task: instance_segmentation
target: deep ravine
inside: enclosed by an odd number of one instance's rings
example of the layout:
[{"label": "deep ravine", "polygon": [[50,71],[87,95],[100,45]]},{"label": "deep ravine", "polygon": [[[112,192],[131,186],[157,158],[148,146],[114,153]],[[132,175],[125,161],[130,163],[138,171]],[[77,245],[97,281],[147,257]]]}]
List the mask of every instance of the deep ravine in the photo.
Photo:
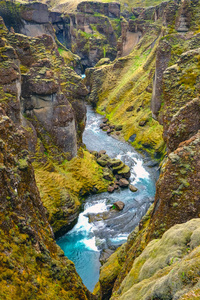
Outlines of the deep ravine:
[{"label": "deep ravine", "polygon": [[[87,288],[92,291],[99,278],[99,271],[100,265],[99,258],[101,249],[109,248],[113,249],[125,242],[130,232],[134,229],[153,201],[155,193],[155,184],[158,174],[157,167],[151,168],[149,159],[139,154],[127,143],[117,140],[100,129],[99,126],[103,117],[94,112],[88,105],[87,110],[87,122],[85,131],[83,135],[83,140],[89,150],[94,150],[98,151],[104,149],[110,157],[120,159],[130,167],[131,171],[130,182],[135,185],[139,190],[135,193],[131,192],[128,188],[119,190],[111,194],[107,192],[88,196],[85,201],[83,211],[79,216],[78,221],[74,228],[62,237],[57,240],[57,244],[62,248],[66,256],[74,262],[77,270]],[[107,213],[111,208],[113,203],[119,200],[125,203],[124,211],[118,212],[113,211],[107,218]]]}]

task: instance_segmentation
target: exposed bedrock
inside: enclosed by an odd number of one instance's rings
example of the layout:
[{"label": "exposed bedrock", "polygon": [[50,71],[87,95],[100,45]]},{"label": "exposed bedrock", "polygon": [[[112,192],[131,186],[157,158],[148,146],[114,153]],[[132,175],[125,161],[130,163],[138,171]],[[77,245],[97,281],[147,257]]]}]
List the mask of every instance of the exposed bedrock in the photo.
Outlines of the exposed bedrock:
[{"label": "exposed bedrock", "polygon": [[[46,132],[49,132],[56,145],[60,147],[61,151],[68,152],[71,157],[75,156],[77,152],[77,144],[81,145],[81,138],[85,122],[85,107],[83,103],[84,96],[88,93],[80,78],[75,72],[65,65],[57,50],[57,47],[50,36],[44,35],[40,38],[32,39],[18,34],[18,40],[15,39],[17,34],[9,36],[9,41],[15,48],[22,65],[23,78],[22,85],[22,111],[29,117],[36,128],[38,128],[37,122],[39,122]],[[43,54],[49,51],[49,55],[47,59]],[[44,135],[45,139],[49,139],[48,134]],[[39,53],[35,53],[35,47]],[[73,84],[70,83],[73,79]]]}]

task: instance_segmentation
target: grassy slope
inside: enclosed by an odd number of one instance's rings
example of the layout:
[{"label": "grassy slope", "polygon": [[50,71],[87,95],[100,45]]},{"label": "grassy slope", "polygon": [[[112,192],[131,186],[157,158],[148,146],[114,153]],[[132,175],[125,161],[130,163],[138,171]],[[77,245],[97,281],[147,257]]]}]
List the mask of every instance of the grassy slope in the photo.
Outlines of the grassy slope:
[{"label": "grassy slope", "polygon": [[[151,98],[152,83],[155,66],[155,58],[156,50],[160,37],[161,28],[159,26],[155,26],[148,30],[139,43],[134,49],[131,54],[126,57],[116,60],[112,65],[99,67],[94,76],[105,76],[106,80],[103,79],[103,84],[100,90],[97,87],[98,95],[97,112],[104,114],[105,112],[111,123],[123,125],[122,135],[127,141],[133,134],[137,134],[135,140],[132,144],[136,149],[146,149],[150,154],[157,153],[161,156],[164,151],[164,145],[162,137],[162,126],[151,117],[151,112],[150,108]],[[130,106],[134,107],[132,111],[126,111]],[[146,122],[144,126],[140,126],[142,122]],[[95,82],[99,82],[97,78]]]},{"label": "grassy slope", "polygon": [[[121,3],[122,9],[131,10],[132,7],[143,7],[154,6],[162,2],[164,2],[160,0],[118,0],[117,2]],[[58,8],[60,7],[63,11],[66,9],[72,11],[74,11],[79,3],[83,1],[84,0],[50,0],[50,4],[52,8]],[[114,1],[110,0],[98,0],[98,2],[103,2],[107,3],[111,2],[116,2]],[[48,1],[46,0],[41,0],[41,2],[45,3]],[[92,0],[86,0],[89,1],[94,1]]]},{"label": "grassy slope", "polygon": [[42,201],[44,205],[47,209],[49,214],[49,220],[55,232],[59,231],[62,227],[66,225],[66,217],[70,219],[70,215],[78,213],[81,203],[81,197],[92,191],[102,192],[106,190],[109,183],[107,180],[103,179],[103,173],[102,168],[97,163],[93,155],[86,151],[80,149],[78,156],[69,161],[66,160],[60,165],[49,158],[47,164],[42,164],[39,162],[34,162],[34,167],[37,185],[39,189]]}]

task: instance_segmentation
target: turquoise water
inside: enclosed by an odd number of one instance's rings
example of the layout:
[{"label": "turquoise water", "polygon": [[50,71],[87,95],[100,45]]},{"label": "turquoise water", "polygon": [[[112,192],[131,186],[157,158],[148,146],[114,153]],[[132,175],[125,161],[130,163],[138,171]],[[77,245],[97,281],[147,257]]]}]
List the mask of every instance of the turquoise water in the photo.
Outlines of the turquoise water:
[{"label": "turquoise water", "polygon": [[[103,249],[116,247],[125,242],[130,232],[134,229],[153,201],[155,193],[155,182],[158,175],[155,168],[148,168],[149,160],[140,155],[128,144],[115,139],[99,129],[99,125],[103,117],[94,112],[89,106],[87,109],[87,120],[86,129],[83,136],[83,141],[89,150],[106,150],[107,154],[112,157],[119,158],[129,166],[131,170],[130,182],[138,188],[137,193],[133,193],[128,189],[123,189],[110,194],[106,192],[101,194],[87,196],[85,203],[83,212],[79,216],[78,221],[74,228],[62,237],[57,240],[57,244],[62,248],[66,256],[75,263],[76,269],[88,289],[92,291],[99,278],[99,271],[100,265],[99,261],[100,251]],[[113,203],[119,200],[123,201],[125,204],[123,211],[112,213],[109,217],[104,220],[95,219],[89,224],[89,217],[104,213],[108,213]]]}]

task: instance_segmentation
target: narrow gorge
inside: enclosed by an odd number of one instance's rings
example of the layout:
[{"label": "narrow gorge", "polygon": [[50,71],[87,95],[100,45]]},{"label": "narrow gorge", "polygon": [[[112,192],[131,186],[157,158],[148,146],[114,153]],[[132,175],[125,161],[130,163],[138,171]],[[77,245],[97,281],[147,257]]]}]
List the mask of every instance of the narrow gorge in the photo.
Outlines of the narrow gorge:
[{"label": "narrow gorge", "polygon": [[131,300],[170,299],[175,300],[200,299],[200,163],[199,158],[200,146],[200,102],[199,98],[200,76],[200,2],[196,0],[171,1],[149,0],[144,2],[132,0],[108,1],[57,0],[17,1],[0,0],[0,220],[0,299],[74,299]]}]

